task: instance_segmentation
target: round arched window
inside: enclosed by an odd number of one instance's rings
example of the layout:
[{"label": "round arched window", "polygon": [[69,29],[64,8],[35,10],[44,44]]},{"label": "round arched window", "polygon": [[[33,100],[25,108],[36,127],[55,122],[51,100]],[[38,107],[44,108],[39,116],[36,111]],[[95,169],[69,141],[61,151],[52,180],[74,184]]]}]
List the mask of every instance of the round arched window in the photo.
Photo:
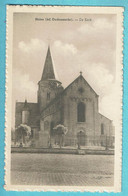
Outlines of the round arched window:
[{"label": "round arched window", "polygon": [[85,120],[85,112],[86,108],[84,103],[83,102],[79,102],[77,106],[77,121],[80,122],[85,122],[86,118]]}]

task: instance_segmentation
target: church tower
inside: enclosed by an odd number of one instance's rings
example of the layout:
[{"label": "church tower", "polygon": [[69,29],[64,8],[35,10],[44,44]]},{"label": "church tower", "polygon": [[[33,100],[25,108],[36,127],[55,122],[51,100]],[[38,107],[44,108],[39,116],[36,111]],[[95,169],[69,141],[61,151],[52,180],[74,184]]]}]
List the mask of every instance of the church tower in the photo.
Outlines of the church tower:
[{"label": "church tower", "polygon": [[41,79],[38,83],[38,101],[40,113],[41,112],[61,91],[62,93],[63,87],[61,86],[61,82],[60,82],[57,80],[56,79],[53,64],[51,54],[49,46],[48,48],[46,58],[45,60],[44,67]]},{"label": "church tower", "polygon": [[27,101],[28,100],[25,100],[23,109],[22,110],[22,124],[27,124],[27,126],[29,122],[30,110],[29,112],[29,107]]}]

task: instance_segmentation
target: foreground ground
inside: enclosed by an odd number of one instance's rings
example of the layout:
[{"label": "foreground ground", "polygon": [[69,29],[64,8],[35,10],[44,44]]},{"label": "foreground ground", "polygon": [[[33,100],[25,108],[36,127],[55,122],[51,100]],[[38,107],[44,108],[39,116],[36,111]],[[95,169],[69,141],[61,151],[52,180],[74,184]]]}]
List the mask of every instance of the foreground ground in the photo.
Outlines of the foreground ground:
[{"label": "foreground ground", "polygon": [[110,155],[86,155],[52,154],[44,154],[16,153],[12,153],[11,170],[11,183],[15,185],[15,184],[24,185],[59,185],[72,186],[70,185],[79,186],[113,186],[114,164],[114,156]]}]

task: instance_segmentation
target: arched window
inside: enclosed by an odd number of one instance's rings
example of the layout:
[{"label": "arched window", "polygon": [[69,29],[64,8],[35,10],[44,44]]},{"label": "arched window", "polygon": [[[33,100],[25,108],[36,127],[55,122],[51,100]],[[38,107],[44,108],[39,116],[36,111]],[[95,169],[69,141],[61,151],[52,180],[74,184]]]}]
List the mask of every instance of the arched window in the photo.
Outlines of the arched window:
[{"label": "arched window", "polygon": [[48,92],[47,95],[47,100],[50,100],[50,92]]},{"label": "arched window", "polygon": [[77,121],[80,122],[85,122],[85,112],[86,114],[85,109],[86,111],[85,104],[83,102],[79,102],[81,103],[78,103],[77,108]]},{"label": "arched window", "polygon": [[101,123],[101,135],[104,135],[104,125],[105,124]]},{"label": "arched window", "polygon": [[53,136],[54,134],[54,129],[53,131],[54,126],[54,122],[52,121],[50,125],[50,136]]},{"label": "arched window", "polygon": [[44,121],[44,131],[50,130],[49,129],[49,122],[48,121]]},{"label": "arched window", "polygon": [[35,137],[34,136],[34,132],[32,128],[31,130],[31,138]]}]

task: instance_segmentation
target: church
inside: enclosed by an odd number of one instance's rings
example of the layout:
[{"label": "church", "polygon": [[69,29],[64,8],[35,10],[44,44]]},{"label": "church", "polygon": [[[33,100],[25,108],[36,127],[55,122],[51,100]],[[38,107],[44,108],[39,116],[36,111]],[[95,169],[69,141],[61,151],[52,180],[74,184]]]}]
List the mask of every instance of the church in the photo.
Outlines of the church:
[{"label": "church", "polygon": [[15,129],[21,124],[25,124],[31,127],[32,140],[35,147],[41,147],[48,148],[50,144],[52,146],[57,145],[58,139],[57,135],[54,131],[54,127],[60,124],[67,128],[67,133],[63,137],[63,146],[76,146],[79,140],[81,146],[113,146],[114,144],[113,128],[112,121],[103,115],[99,113],[99,109],[98,102],[99,97],[83,76],[81,71],[77,78],[64,89],[61,82],[56,79],[52,59],[51,54],[50,47],[48,47],[43,71],[42,76],[38,84],[37,103],[30,103],[25,100],[25,102],[16,102],[15,117]]}]

